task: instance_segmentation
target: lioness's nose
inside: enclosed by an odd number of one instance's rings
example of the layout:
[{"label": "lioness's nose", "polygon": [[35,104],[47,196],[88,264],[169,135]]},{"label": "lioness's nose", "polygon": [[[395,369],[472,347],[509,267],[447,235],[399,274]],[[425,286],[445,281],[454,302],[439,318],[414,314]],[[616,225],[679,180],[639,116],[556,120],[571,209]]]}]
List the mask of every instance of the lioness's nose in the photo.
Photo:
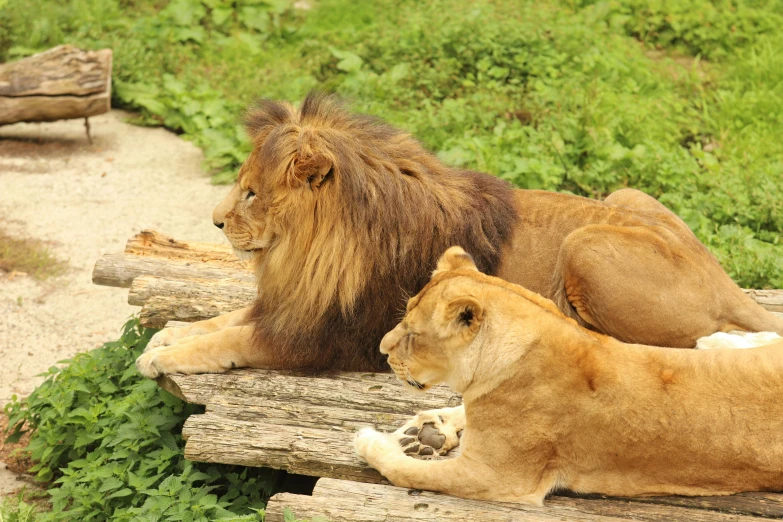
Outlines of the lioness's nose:
[{"label": "lioness's nose", "polygon": [[224,224],[225,223],[221,222],[214,221],[213,224],[218,228],[223,230]]},{"label": "lioness's nose", "polygon": [[387,333],[383,338],[380,344],[380,352],[383,354],[387,354],[394,349],[398,341],[400,336],[398,332],[399,325]]}]

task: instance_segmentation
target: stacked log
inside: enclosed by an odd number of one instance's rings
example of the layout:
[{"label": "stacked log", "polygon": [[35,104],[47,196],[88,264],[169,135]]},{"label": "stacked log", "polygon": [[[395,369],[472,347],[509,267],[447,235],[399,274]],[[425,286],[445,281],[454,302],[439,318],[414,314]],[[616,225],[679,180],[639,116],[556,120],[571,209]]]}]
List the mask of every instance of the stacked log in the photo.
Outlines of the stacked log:
[{"label": "stacked log", "polygon": [[0,125],[22,122],[53,121],[63,119],[84,118],[110,111],[112,51],[108,49],[93,51],[85,51],[69,45],[62,45],[12,63],[0,64]]}]

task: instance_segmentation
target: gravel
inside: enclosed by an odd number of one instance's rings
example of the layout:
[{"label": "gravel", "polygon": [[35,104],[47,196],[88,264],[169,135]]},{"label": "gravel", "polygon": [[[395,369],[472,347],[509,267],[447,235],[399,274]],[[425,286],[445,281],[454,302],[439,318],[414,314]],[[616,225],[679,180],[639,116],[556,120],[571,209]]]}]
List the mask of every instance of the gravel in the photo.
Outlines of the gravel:
[{"label": "gravel", "polygon": [[[10,235],[46,240],[52,253],[70,265],[65,275],[39,283],[28,276],[0,277],[0,407],[14,395],[27,396],[43,379],[36,376],[57,362],[117,338],[120,327],[138,309],[127,304],[127,290],[92,285],[91,274],[95,260],[105,253],[121,251],[128,237],[148,227],[181,239],[222,242],[224,237],[211,223],[211,210],[227,192],[227,187],[213,186],[201,166],[201,150],[164,129],[133,126],[124,122],[130,115],[117,111],[90,119],[93,144],[87,140],[82,119],[38,124],[18,124],[0,127],[0,227]],[[0,493],[15,488],[13,477],[0,462]]]}]

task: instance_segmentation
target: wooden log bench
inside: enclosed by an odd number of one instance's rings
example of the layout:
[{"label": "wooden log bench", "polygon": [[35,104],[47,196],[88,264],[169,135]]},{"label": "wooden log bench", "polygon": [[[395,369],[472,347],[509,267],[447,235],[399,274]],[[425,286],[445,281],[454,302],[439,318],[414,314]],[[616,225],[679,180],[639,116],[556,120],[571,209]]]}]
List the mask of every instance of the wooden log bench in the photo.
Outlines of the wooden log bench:
[{"label": "wooden log bench", "polygon": [[22,122],[54,121],[62,119],[85,118],[85,126],[89,135],[88,117],[105,113],[110,111],[112,50],[85,51],[69,45],[62,45],[14,62],[0,64],[0,125]]},{"label": "wooden log bench", "polygon": [[[745,520],[783,517],[783,493],[748,493],[725,497],[665,497],[625,499],[560,494],[550,497],[545,508],[465,500],[432,493],[393,487],[353,454],[352,436],[359,427],[372,426],[382,430],[394,430],[417,411],[459,404],[460,397],[440,386],[419,397],[406,393],[392,374],[350,373],[317,376],[287,372],[241,369],[222,374],[168,376],[159,380],[160,386],[188,402],[205,405],[205,413],[189,417],[183,429],[186,458],[196,461],[269,467],[319,478],[312,495],[280,493],[272,497],[267,508],[266,521],[284,521],[287,508],[299,518],[339,521],[508,520],[562,521],[631,520]],[[142,306],[141,321],[144,326],[159,327],[204,319],[248,305],[255,296],[255,279],[248,266],[234,258],[227,246],[178,241],[153,231],[145,231],[130,239],[124,253],[104,255],[96,264],[92,280],[97,284],[129,288],[129,303]],[[747,290],[761,305],[777,314],[783,312],[783,290]]]}]

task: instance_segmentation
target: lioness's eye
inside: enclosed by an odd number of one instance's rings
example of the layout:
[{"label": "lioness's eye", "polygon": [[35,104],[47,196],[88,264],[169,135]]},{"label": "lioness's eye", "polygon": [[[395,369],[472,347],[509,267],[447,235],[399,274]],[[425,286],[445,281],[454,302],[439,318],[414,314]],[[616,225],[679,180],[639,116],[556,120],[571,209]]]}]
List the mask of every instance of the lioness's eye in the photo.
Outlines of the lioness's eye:
[{"label": "lioness's eye", "polygon": [[252,190],[248,190],[248,192],[246,196],[246,200],[247,200],[255,196],[255,194]]}]

